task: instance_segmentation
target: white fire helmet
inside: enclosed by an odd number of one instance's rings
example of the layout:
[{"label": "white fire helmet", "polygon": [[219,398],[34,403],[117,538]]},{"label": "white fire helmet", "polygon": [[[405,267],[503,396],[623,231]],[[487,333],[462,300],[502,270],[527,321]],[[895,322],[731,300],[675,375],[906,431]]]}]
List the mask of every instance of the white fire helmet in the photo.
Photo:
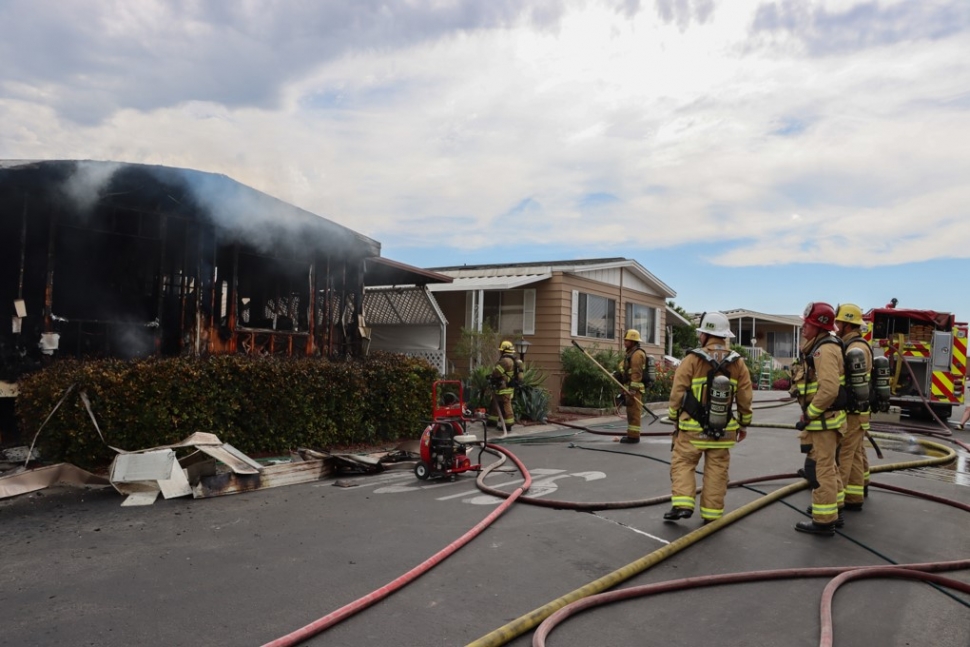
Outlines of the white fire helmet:
[{"label": "white fire helmet", "polygon": [[717,312],[708,312],[703,314],[699,326],[697,330],[698,334],[706,334],[717,337],[727,339],[732,339],[735,335],[731,332],[729,321],[723,313]]}]

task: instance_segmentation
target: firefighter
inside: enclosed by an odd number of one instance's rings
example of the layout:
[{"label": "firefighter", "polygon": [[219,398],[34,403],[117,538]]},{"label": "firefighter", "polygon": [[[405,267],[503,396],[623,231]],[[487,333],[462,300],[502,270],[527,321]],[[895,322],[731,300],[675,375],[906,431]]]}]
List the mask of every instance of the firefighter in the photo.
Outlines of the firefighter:
[{"label": "firefighter", "polygon": [[623,403],[626,407],[627,421],[627,427],[626,436],[620,438],[619,442],[629,444],[635,444],[640,442],[642,410],[645,391],[649,383],[647,366],[650,361],[645,350],[640,345],[641,337],[637,329],[628,329],[624,337],[625,357],[614,377],[626,387],[625,393],[621,394]]},{"label": "firefighter", "polygon": [[[700,509],[704,525],[723,516],[730,460],[730,448],[746,437],[746,427],[751,424],[753,391],[749,370],[739,354],[731,350],[729,340],[733,338],[727,317],[718,311],[703,314],[698,331],[700,347],[689,352],[678,367],[674,375],[667,415],[675,422],[670,473],[672,486],[672,509],[663,515],[665,520],[672,521],[691,517],[694,511],[696,486],[695,470],[703,454],[704,460]],[[737,414],[732,415],[732,402]]]},{"label": "firefighter", "polygon": [[499,425],[499,416],[503,418],[506,431],[510,431],[515,421],[512,404],[515,389],[521,385],[524,375],[524,368],[522,360],[516,357],[513,343],[505,339],[499,346],[500,357],[492,372],[490,379],[493,393],[493,401],[490,414],[487,419],[487,424],[494,427]]},{"label": "firefighter", "polygon": [[868,464],[864,440],[870,428],[870,376],[873,356],[870,344],[861,336],[862,312],[856,304],[840,304],[837,309],[835,320],[845,351],[845,369],[849,373],[846,377],[848,398],[845,433],[842,438],[839,450],[839,471],[843,488],[839,502],[839,510],[861,511],[864,503],[865,488],[868,478]]},{"label": "firefighter", "polygon": [[806,455],[803,472],[812,489],[812,520],[799,522],[794,526],[797,531],[832,537],[839,522],[838,499],[842,486],[836,459],[839,443],[846,429],[843,358],[841,340],[833,334],[835,327],[835,312],[830,304],[818,302],[808,304],[803,314],[802,339],[798,362],[793,368],[792,392],[797,398],[803,412],[796,426],[800,431],[800,450]]}]

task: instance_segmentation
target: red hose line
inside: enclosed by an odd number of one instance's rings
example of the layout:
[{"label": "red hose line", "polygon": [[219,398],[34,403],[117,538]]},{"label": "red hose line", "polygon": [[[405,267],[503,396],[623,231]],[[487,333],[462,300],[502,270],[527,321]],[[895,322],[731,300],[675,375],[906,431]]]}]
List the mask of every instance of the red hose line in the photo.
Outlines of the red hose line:
[{"label": "red hose line", "polygon": [[820,611],[821,625],[821,635],[818,647],[832,647],[834,643],[834,630],[832,614],[832,603],[836,590],[845,582],[856,579],[883,578],[887,577],[909,579],[914,579],[931,582],[966,593],[970,593],[970,584],[955,579],[947,578],[931,573],[899,567],[877,567],[873,568],[862,568],[845,572],[832,579],[826,586],[823,592]]},{"label": "red hose line", "polygon": [[914,496],[943,504],[960,509],[970,513],[970,505],[966,504],[962,502],[934,495],[920,491],[874,482],[870,482],[870,486]]},{"label": "red hose line", "polygon": [[547,617],[537,628],[533,636],[532,647],[545,647],[547,638],[554,628],[570,617],[587,609],[609,603],[640,597],[688,589],[749,582],[802,578],[825,577],[834,577],[850,571],[863,570],[877,572],[891,570],[918,571],[922,572],[960,570],[970,568],[970,559],[957,561],[886,566],[858,567],[851,566],[784,569],[693,577],[616,590],[589,596],[568,604]]},{"label": "red hose line", "polygon": [[[342,607],[291,633],[265,644],[263,647],[291,647],[341,622],[349,617],[383,599],[415,580],[462,547],[479,534],[500,516],[531,486],[532,478],[525,466],[519,459],[502,447],[486,444],[487,448],[499,452],[513,461],[524,477],[524,483],[490,514],[462,536],[434,555],[420,564],[386,585]],[[489,469],[498,466],[494,463]]]}]

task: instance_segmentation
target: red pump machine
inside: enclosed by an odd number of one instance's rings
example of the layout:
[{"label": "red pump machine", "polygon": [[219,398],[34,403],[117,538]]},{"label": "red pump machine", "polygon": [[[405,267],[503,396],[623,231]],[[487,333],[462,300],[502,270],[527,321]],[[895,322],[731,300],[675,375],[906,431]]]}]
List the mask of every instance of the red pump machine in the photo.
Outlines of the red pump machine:
[{"label": "red pump machine", "polygon": [[[432,385],[432,421],[424,430],[420,439],[420,459],[413,470],[417,478],[423,480],[442,478],[447,477],[453,480],[458,473],[481,470],[481,454],[487,441],[487,433],[484,413],[479,412],[473,413],[465,408],[462,382],[455,380],[438,380]],[[475,435],[467,433],[468,422],[482,422],[483,440],[479,441]],[[478,463],[473,464],[467,455],[467,448],[471,445],[480,445]]]}]

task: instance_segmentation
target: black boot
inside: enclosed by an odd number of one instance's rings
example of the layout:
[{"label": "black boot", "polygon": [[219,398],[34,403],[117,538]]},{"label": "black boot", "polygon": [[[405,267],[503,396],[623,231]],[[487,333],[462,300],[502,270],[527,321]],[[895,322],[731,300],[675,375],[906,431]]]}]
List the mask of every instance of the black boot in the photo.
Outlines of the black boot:
[{"label": "black boot", "polygon": [[866,484],[864,486],[864,498],[867,498],[869,494],[869,486],[870,485]]},{"label": "black boot", "polygon": [[863,502],[846,502],[844,509],[850,511],[854,511],[858,512],[863,510]]},{"label": "black boot", "polygon": [[690,518],[693,514],[693,510],[685,508],[674,507],[663,515],[664,520],[673,521]]},{"label": "black boot", "polygon": [[[844,525],[844,517],[843,510],[839,508],[837,520],[833,523],[835,528],[842,528]],[[811,505],[804,510],[811,517],[813,513]]]},{"label": "black boot", "polygon": [[824,536],[833,536],[835,533],[834,524],[819,524],[811,520],[798,522],[795,526],[796,531]]},{"label": "black boot", "polygon": [[632,436],[623,436],[619,441],[620,443],[629,444],[636,444],[640,442],[640,438]]}]

